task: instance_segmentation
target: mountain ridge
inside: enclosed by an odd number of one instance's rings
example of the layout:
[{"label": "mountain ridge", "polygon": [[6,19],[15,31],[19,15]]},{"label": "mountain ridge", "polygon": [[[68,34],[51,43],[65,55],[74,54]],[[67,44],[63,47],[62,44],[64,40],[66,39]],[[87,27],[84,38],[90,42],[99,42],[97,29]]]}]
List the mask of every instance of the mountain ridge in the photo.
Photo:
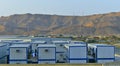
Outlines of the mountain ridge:
[{"label": "mountain ridge", "polygon": [[14,35],[12,34],[19,35],[26,35],[31,34],[29,35],[46,34],[64,34],[81,35],[105,35],[116,34],[120,34],[120,21],[119,23],[120,19],[120,12],[111,12],[113,13],[102,14],[98,14],[86,16],[67,16],[55,15],[34,14],[26,13],[28,14],[16,14],[4,17],[5,16],[0,17],[0,34],[3,35]]}]

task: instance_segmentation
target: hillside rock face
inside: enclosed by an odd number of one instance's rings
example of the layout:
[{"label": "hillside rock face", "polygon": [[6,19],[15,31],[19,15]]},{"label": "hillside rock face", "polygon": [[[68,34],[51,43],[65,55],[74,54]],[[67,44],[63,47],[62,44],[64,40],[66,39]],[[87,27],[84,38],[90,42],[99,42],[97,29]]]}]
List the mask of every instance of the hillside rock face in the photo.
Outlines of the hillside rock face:
[{"label": "hillside rock face", "polygon": [[46,34],[64,34],[81,35],[103,35],[116,34],[120,34],[120,12],[118,12],[114,13],[102,14],[87,16],[67,16],[51,15],[35,14],[15,14],[10,16],[4,17],[5,16],[0,17],[0,34],[3,35],[9,35],[13,34],[18,35],[24,35],[31,34],[29,35]]}]

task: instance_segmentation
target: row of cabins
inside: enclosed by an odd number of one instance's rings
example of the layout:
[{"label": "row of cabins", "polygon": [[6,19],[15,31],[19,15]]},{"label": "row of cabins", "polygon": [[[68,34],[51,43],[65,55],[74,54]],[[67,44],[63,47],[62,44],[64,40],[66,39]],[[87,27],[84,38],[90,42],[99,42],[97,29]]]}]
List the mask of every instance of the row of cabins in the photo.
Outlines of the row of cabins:
[{"label": "row of cabins", "polygon": [[19,41],[13,42],[14,41],[10,42],[1,42],[0,47],[1,52],[0,50],[1,55],[0,53],[0,58],[2,62],[0,63],[3,63],[2,59],[6,59],[7,57],[7,60],[3,60],[7,62],[5,63],[14,64],[26,64],[30,63],[47,64],[64,63],[90,63],[94,62],[99,63],[111,62],[115,61],[115,55],[114,57],[115,51],[114,52],[115,48],[116,47],[108,45],[104,44],[88,44],[84,42],[78,41],[65,40],[59,39],[55,39],[52,41],[49,39],[45,39],[45,40],[40,38],[39,40],[34,40],[30,42],[23,42]]}]

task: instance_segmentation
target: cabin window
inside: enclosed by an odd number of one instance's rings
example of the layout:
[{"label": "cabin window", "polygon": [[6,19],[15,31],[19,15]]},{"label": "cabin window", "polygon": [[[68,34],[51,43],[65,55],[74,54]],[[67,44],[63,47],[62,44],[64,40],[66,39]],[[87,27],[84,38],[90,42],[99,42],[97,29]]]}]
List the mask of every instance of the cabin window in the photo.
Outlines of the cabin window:
[{"label": "cabin window", "polygon": [[61,47],[64,45],[60,44]]},{"label": "cabin window", "polygon": [[19,51],[21,50],[16,50],[17,53],[21,52]]},{"label": "cabin window", "polygon": [[45,52],[48,52],[48,49],[45,49]]},{"label": "cabin window", "polygon": [[63,57],[63,54],[60,54],[61,57]]}]

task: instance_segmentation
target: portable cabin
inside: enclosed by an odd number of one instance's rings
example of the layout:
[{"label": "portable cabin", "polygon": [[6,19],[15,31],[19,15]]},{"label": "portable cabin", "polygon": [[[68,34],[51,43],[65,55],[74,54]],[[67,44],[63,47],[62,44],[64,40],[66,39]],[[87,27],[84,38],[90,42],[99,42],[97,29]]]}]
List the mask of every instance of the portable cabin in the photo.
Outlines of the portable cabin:
[{"label": "portable cabin", "polygon": [[70,44],[88,44],[86,42],[80,41],[70,41]]},{"label": "portable cabin", "polygon": [[37,47],[39,44],[46,44],[48,42],[44,41],[32,41],[31,44],[31,48],[33,53],[36,53]]},{"label": "portable cabin", "polygon": [[65,45],[67,51],[66,54],[68,62],[69,63],[87,63],[87,49],[86,45],[82,44],[67,44],[69,45]]},{"label": "portable cabin", "polygon": [[56,62],[59,63],[66,63],[67,62],[66,58],[67,60],[65,53],[66,51],[65,44],[69,44],[69,41],[58,40],[56,41],[52,41],[52,43],[56,45]]},{"label": "portable cabin", "polygon": [[71,41],[71,39],[69,38],[51,38],[51,41]]},{"label": "portable cabin", "polygon": [[100,63],[113,62],[115,61],[115,47],[110,45],[104,44],[88,44],[88,55],[94,58],[95,62]]},{"label": "portable cabin", "polygon": [[48,44],[51,44],[51,38],[45,37],[41,37],[37,38],[34,38],[30,40],[33,42],[40,41],[44,41]]},{"label": "portable cabin", "polygon": [[37,48],[38,52],[38,64],[55,64],[56,62],[56,46],[53,44],[48,44],[50,45],[46,44],[48,45],[38,45],[38,50]]},{"label": "portable cabin", "polygon": [[60,53],[65,52],[65,46],[63,45],[68,44],[69,44],[69,41],[63,41],[57,40],[59,41],[52,41],[52,43],[56,45],[56,52],[62,52]]},{"label": "portable cabin", "polygon": [[7,63],[7,44],[1,43],[0,44],[0,63],[3,64]]},{"label": "portable cabin", "polygon": [[27,64],[29,58],[30,48],[30,44],[14,44],[10,46],[9,49],[9,64]]},{"label": "portable cabin", "polygon": [[5,40],[1,40],[1,42],[23,42],[23,40],[19,39],[9,39]]}]

